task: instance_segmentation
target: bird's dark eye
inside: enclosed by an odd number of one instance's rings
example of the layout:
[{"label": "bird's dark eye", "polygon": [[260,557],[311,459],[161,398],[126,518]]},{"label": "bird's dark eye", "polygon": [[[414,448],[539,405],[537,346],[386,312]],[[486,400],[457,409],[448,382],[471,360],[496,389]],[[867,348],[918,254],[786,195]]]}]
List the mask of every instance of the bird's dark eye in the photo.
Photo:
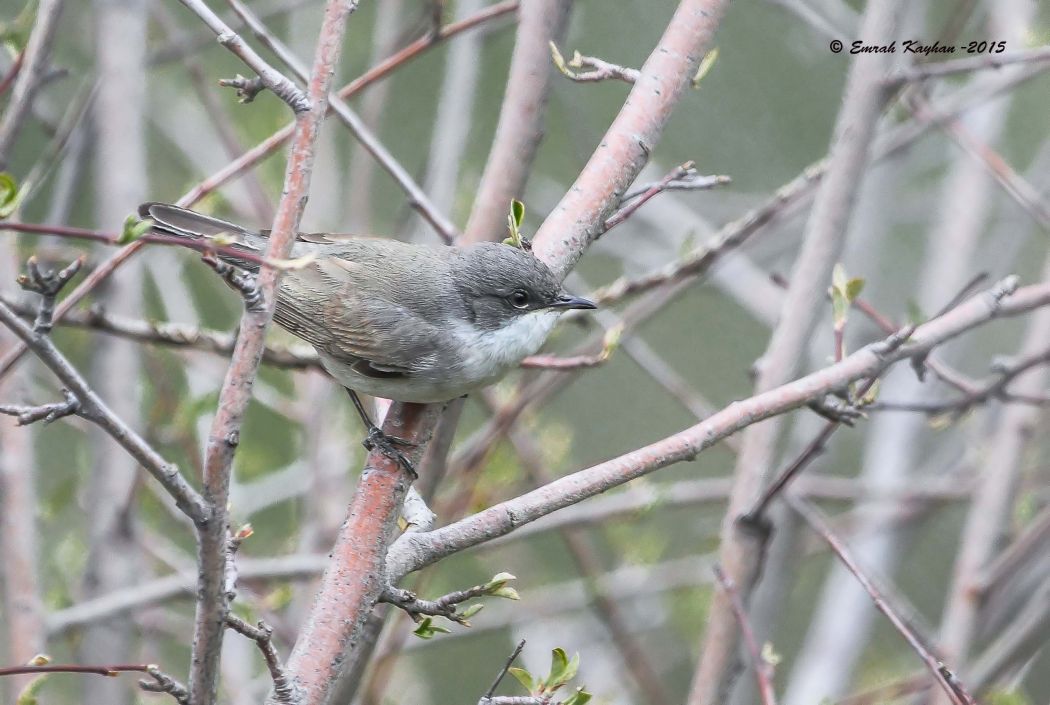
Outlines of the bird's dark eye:
[{"label": "bird's dark eye", "polygon": [[529,303],[529,296],[526,291],[520,289],[513,291],[510,297],[510,301],[515,308],[523,309],[527,307]]}]

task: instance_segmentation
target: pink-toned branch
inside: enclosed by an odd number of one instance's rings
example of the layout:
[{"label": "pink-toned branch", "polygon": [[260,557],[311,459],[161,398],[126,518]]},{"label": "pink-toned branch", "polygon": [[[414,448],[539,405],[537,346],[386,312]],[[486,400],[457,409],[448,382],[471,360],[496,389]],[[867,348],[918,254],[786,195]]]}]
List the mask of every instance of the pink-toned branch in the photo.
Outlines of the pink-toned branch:
[{"label": "pink-toned branch", "polygon": [[[207,520],[198,524],[198,582],[199,598],[196,609],[192,663],[189,686],[191,700],[196,705],[213,703],[217,691],[221,645],[229,606],[225,583],[228,554],[228,501],[231,466],[264,347],[265,332],[272,320],[281,271],[273,268],[262,268],[257,282],[263,303],[254,310],[248,308],[242,317],[236,346],[219,397],[218,409],[212,425],[204,461],[203,493],[208,509]],[[331,81],[341,53],[348,15],[356,8],[356,0],[330,0],[326,5],[307,92],[309,109],[298,112],[286,170],[284,188],[270,236],[266,255],[272,259],[287,259],[307,201],[320,126],[326,114]]]}]

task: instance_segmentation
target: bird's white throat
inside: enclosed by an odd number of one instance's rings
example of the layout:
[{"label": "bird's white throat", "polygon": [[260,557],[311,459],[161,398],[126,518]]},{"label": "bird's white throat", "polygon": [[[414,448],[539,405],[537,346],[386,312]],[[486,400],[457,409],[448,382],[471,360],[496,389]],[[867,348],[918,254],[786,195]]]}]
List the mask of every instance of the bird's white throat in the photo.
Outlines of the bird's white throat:
[{"label": "bird's white throat", "polygon": [[544,309],[518,316],[496,331],[483,331],[468,323],[457,324],[455,333],[462,347],[464,357],[462,368],[472,377],[482,379],[501,376],[509,367],[516,365],[525,357],[534,353],[541,347],[557,322],[560,312],[556,310]]}]

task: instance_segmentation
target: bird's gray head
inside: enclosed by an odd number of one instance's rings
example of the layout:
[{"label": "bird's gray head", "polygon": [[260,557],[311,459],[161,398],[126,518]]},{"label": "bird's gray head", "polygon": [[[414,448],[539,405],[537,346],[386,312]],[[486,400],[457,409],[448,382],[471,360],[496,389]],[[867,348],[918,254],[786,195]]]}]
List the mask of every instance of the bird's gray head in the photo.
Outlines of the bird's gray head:
[{"label": "bird's gray head", "polygon": [[457,283],[475,325],[485,330],[496,330],[521,317],[540,311],[559,312],[570,309],[595,309],[596,305],[585,299],[568,294],[548,267],[530,253],[516,247],[495,243],[480,243],[463,249],[457,273]]}]

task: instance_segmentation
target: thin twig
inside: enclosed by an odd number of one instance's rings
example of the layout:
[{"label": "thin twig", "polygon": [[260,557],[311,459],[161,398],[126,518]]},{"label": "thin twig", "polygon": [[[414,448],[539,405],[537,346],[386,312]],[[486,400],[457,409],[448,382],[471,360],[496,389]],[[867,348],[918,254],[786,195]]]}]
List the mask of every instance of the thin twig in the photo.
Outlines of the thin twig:
[{"label": "thin twig", "polygon": [[4,304],[0,302],[0,321],[19,337],[62,382],[75,396],[80,405],[78,414],[99,426],[123,447],[161,484],[174,499],[178,507],[196,523],[202,522],[206,514],[203,498],[182,476],[176,466],[167,461],[140,436],[108,408],[69,361],[60,353],[47,336],[36,332],[13,311]]},{"label": "thin twig", "polygon": [[931,78],[937,78],[980,70],[997,69],[1008,65],[1020,63],[1038,63],[1050,61],[1050,47],[1044,46],[1030,49],[994,54],[971,56],[958,59],[936,62],[926,62],[902,69],[885,79],[885,84],[892,89],[904,83],[913,83]]},{"label": "thin twig", "polygon": [[752,660],[758,686],[764,705],[776,705],[776,699],[772,681],[773,676],[771,663],[762,656],[761,650],[756,640],[746,609],[734,584],[725,574],[720,566],[716,564],[713,569],[717,581],[730,600],[730,604],[740,626],[744,639]]},{"label": "thin twig", "polygon": [[974,701],[956,677],[929,650],[907,622],[901,617],[883,592],[856,562],[848,549],[833,532],[817,508],[807,501],[790,495],[786,495],[787,501],[798,514],[825,540],[849,571],[854,576],[869,595],[875,605],[888,619],[918,655],[934,678],[955,705],[974,705]]},{"label": "thin twig", "polygon": [[283,705],[296,705],[301,702],[301,696],[294,682],[288,676],[282,664],[279,656],[272,642],[273,629],[263,621],[259,621],[255,627],[233,614],[228,614],[226,618],[227,626],[250,639],[254,640],[262,654],[274,685],[274,692],[277,702]]},{"label": "thin twig", "polygon": [[482,698],[482,702],[489,700],[493,697],[495,691],[509,670],[524,648],[526,643],[526,639],[522,639],[517,645],[510,655],[493,682]]},{"label": "thin twig", "polygon": [[305,112],[310,109],[310,101],[306,94],[296,86],[293,82],[271,66],[249,46],[216,14],[201,0],[180,0],[186,7],[197,15],[216,35],[218,42],[239,58],[258,75],[261,82],[297,114]]}]

